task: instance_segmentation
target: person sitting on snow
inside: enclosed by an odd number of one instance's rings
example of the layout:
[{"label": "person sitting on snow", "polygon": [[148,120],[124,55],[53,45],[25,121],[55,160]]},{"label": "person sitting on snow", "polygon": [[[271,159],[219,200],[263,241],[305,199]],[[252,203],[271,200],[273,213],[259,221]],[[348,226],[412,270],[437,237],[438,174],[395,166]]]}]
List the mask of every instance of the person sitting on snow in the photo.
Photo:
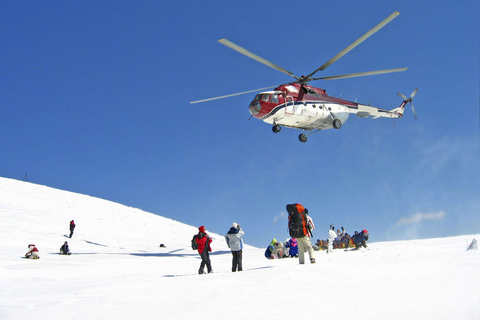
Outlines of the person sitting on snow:
[{"label": "person sitting on snow", "polygon": [[295,238],[291,238],[288,240],[288,244],[285,246],[288,246],[289,250],[288,254],[285,255],[288,256],[292,257],[297,257],[298,259],[298,246],[297,239]]},{"label": "person sitting on snow", "polygon": [[349,234],[348,233],[344,233],[346,234],[342,237],[342,242],[344,243],[344,247],[347,248],[349,248],[350,244],[350,238],[351,238]]},{"label": "person sitting on snow", "polygon": [[274,244],[274,248],[272,252],[272,258],[274,259],[278,259],[283,258],[283,243],[281,242],[277,242]]},{"label": "person sitting on snow", "polygon": [[265,252],[265,257],[268,259],[273,259],[272,255],[273,249],[274,251],[274,246],[277,241],[275,238],[274,238],[267,248]]},{"label": "person sitting on snow", "polygon": [[60,250],[60,254],[69,255],[71,255],[71,253],[69,249],[68,243],[66,240],[65,243],[61,246]]},{"label": "person sitting on snow", "polygon": [[326,250],[327,248],[327,241],[325,240],[317,239],[317,241],[314,246],[314,249],[317,251],[322,250]]},{"label": "person sitting on snow", "polygon": [[33,259],[38,259],[40,258],[38,249],[36,247],[34,244],[29,244],[28,247],[29,250],[28,251],[25,255],[26,258]]},{"label": "person sitting on snow", "polygon": [[368,231],[364,229],[353,237],[352,238],[354,242],[356,250],[357,249],[359,249],[361,247],[367,248],[366,241],[368,241],[369,237],[369,235]]},{"label": "person sitting on snow", "polygon": [[283,250],[283,256],[284,258],[289,257],[289,251],[290,249],[288,239],[283,243],[284,252]]}]

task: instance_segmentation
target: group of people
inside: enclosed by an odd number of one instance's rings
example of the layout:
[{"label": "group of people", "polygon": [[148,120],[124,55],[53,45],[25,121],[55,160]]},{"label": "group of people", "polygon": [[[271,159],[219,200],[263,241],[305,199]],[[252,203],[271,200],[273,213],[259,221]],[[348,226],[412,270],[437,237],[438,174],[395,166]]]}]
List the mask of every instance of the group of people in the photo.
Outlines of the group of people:
[{"label": "group of people", "polygon": [[[225,236],[225,240],[232,253],[232,272],[241,271],[243,270],[242,261],[243,243],[242,236],[245,234],[238,223],[234,222]],[[192,240],[201,258],[201,263],[198,272],[200,274],[204,274],[206,266],[208,274],[213,272],[209,255],[212,250],[210,245],[213,239],[208,235],[204,226],[200,226],[198,234],[194,236]]]},{"label": "group of people", "polygon": [[[356,231],[352,237],[346,233],[343,227],[334,232],[334,227],[330,226],[328,241],[318,240],[316,244],[312,246],[310,238],[314,236],[312,233],[315,228],[312,218],[308,214],[308,209],[303,207],[300,203],[286,205],[288,215],[288,227],[291,238],[283,242],[273,239],[265,251],[265,257],[269,259],[277,259],[289,257],[294,257],[299,258],[299,264],[305,264],[305,253],[309,255],[310,263],[315,263],[314,250],[327,249],[331,244],[335,248],[348,248],[353,243],[356,249],[363,247],[367,247],[366,242],[369,238],[368,230]],[[242,236],[245,234],[238,223],[234,222],[225,236],[225,240],[232,253],[232,272],[243,271],[242,261],[243,243]],[[198,273],[204,275],[206,266],[208,274],[213,272],[209,255],[212,250],[211,247],[212,238],[208,235],[204,226],[200,226],[197,233],[192,240],[192,247],[197,250],[201,258],[201,262]],[[28,244],[28,251],[25,255],[26,258],[35,259],[39,259],[39,252],[34,244]],[[71,255],[67,241],[66,240],[60,249],[60,254]],[[76,226],[73,219],[69,225],[70,233],[69,238],[72,238],[74,230]]]},{"label": "group of people", "polygon": [[288,218],[288,227],[291,238],[287,240],[283,243],[274,239],[272,241],[267,248],[265,252],[265,257],[268,259],[276,259],[288,257],[298,257],[300,265],[305,263],[305,254],[308,253],[310,263],[315,263],[314,252],[310,239],[313,235],[312,233],[315,228],[312,218],[308,214],[308,209],[303,207],[301,204],[296,203],[287,205],[286,208],[289,215]]},{"label": "group of people", "polygon": [[292,238],[288,239],[283,243],[278,241],[274,238],[267,248],[265,252],[265,257],[268,259],[276,259],[292,257],[298,258],[298,242],[296,238]]},{"label": "group of people", "polygon": [[[25,255],[25,258],[32,259],[39,259],[40,257],[39,251],[35,245],[33,244],[29,244],[28,246],[28,250]],[[71,255],[70,249],[67,241],[65,241],[63,245],[60,248],[60,249],[59,253],[65,255]],[[74,220],[71,220],[69,225],[70,233],[69,238],[72,238],[75,227],[75,225]]]},{"label": "group of people", "polygon": [[[358,249],[362,247],[367,248],[366,242],[369,238],[369,234],[367,230],[363,230],[359,232],[355,231],[351,237],[342,227],[335,232],[335,227],[331,225],[330,227],[328,240],[322,240],[318,239],[314,247],[315,250],[328,250],[330,242],[333,248],[333,249],[346,248],[351,248]],[[334,234],[331,236],[329,235]]]}]

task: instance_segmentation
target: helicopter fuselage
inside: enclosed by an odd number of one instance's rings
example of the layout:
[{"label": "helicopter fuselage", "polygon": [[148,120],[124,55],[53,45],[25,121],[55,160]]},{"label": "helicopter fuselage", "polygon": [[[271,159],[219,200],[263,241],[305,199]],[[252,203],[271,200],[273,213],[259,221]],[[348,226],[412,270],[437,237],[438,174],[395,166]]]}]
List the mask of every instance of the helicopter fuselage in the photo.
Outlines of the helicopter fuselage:
[{"label": "helicopter fuselage", "polygon": [[358,109],[358,104],[353,102],[328,96],[324,89],[293,83],[279,86],[272,91],[262,92],[256,95],[249,107],[250,113],[255,117],[269,124],[295,128],[306,130],[320,130],[329,129],[334,127],[334,120],[338,119],[342,125],[352,112],[350,109]]}]

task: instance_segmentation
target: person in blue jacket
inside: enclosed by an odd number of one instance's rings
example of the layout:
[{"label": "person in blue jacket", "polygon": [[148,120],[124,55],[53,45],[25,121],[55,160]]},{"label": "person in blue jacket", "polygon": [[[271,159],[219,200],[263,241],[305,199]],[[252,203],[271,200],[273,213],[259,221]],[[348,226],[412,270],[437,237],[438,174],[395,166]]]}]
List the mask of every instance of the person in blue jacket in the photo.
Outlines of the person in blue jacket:
[{"label": "person in blue jacket", "polygon": [[242,255],[243,243],[242,236],[244,235],[244,231],[241,229],[239,224],[234,222],[232,225],[225,238],[228,246],[231,250],[233,256],[232,261],[232,272],[242,271]]},{"label": "person in blue jacket", "polygon": [[272,254],[275,247],[275,245],[277,242],[278,241],[274,238],[267,248],[265,252],[265,257],[268,259],[273,259],[273,258]]},{"label": "person in blue jacket", "polygon": [[289,256],[292,257],[298,257],[298,247],[297,240],[296,238],[292,238],[288,240]]},{"label": "person in blue jacket", "polygon": [[354,235],[352,238],[354,242],[356,248],[354,249],[358,249],[363,246],[365,248],[367,248],[366,241],[368,241],[369,237],[369,234],[367,230],[363,230],[359,233]]}]

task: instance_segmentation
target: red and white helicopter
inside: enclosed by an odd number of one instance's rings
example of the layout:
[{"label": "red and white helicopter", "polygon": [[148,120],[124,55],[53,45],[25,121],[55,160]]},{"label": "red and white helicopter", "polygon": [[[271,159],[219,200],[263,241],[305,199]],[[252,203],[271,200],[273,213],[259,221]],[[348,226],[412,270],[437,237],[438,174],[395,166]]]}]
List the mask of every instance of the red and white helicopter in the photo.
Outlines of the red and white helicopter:
[{"label": "red and white helicopter", "polygon": [[272,125],[272,129],[274,133],[280,132],[282,126],[300,129],[304,132],[298,136],[301,142],[306,142],[308,136],[321,130],[333,128],[338,129],[346,122],[350,114],[355,114],[361,118],[371,117],[375,119],[380,117],[397,119],[403,116],[404,108],[407,103],[411,104],[415,119],[417,118],[413,106],[412,100],[419,89],[414,90],[409,98],[400,93],[398,93],[404,100],[396,109],[386,110],[329,96],[324,89],[308,86],[309,82],[315,80],[330,80],[389,73],[405,71],[409,68],[391,69],[323,77],[312,77],[319,71],[324,70],[399,15],[399,12],[395,12],[316,70],[306,76],[297,77],[291,72],[264,59],[225,39],[218,40],[220,43],[259,62],[295,78],[296,81],[278,86],[264,88],[212,98],[189,102],[194,103],[204,102],[274,88],[270,91],[265,91],[256,95],[248,107],[252,116]]}]

